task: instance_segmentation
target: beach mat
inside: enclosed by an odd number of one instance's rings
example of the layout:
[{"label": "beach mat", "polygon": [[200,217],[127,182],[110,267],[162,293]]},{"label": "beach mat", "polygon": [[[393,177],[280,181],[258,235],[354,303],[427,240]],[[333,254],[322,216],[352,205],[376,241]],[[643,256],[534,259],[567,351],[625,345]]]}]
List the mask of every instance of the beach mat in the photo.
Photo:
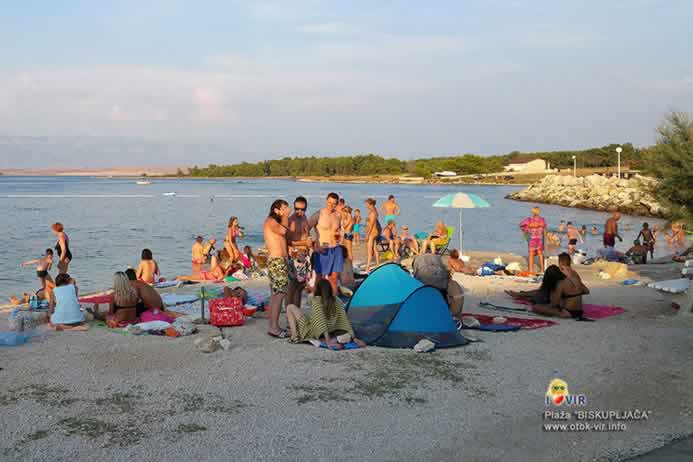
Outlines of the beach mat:
[{"label": "beach mat", "polygon": [[[590,304],[583,304],[583,317],[594,320],[607,318],[621,314],[625,312],[624,308],[616,306]],[[531,305],[531,303],[525,300],[514,300],[515,303],[527,305]]]},{"label": "beach mat", "polygon": [[662,281],[652,282],[647,286],[664,292],[673,293],[681,293],[686,292],[690,285],[691,281],[686,278],[675,279]]},{"label": "beach mat", "polygon": [[163,301],[166,306],[172,306],[191,303],[195,302],[199,299],[198,295],[194,294],[165,294],[161,296]]},{"label": "beach mat", "polygon": [[341,345],[345,348],[340,349],[336,349],[330,348],[328,346],[325,342],[321,341],[314,340],[310,340],[309,343],[310,343],[314,346],[317,346],[321,348],[329,349],[333,351],[342,351],[347,350],[356,349],[360,348],[359,345],[352,341],[348,343]]},{"label": "beach mat", "polygon": [[481,326],[476,330],[489,331],[506,331],[529,330],[552,326],[559,323],[555,321],[542,319],[532,319],[512,317],[503,316],[507,320],[503,323],[498,324],[493,322],[494,316],[482,314],[470,313],[464,313],[464,316],[471,316],[478,320]]},{"label": "beach mat", "polygon": [[171,281],[166,281],[158,282],[154,284],[154,288],[161,289],[166,288],[173,287],[181,283],[181,281],[177,281],[173,280]]}]

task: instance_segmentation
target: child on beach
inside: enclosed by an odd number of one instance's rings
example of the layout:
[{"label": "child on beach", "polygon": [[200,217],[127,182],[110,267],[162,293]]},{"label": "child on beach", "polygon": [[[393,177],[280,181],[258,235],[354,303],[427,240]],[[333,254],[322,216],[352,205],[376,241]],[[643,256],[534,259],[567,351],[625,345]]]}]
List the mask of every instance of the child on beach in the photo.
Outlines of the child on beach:
[{"label": "child on beach", "polygon": [[153,259],[153,255],[151,249],[143,249],[141,255],[141,261],[137,270],[137,278],[149,284],[153,284],[158,281],[160,274],[158,263]]},{"label": "child on beach", "polygon": [[360,209],[356,208],[353,212],[354,212],[353,217],[353,237],[354,235],[353,244],[356,245],[360,245],[360,231],[361,223],[362,219]]},{"label": "child on beach", "polygon": [[568,254],[572,256],[575,252],[575,248],[578,240],[582,243],[584,242],[581,234],[574,225],[571,221],[568,221],[567,226],[568,249]]},{"label": "child on beach", "polygon": [[63,330],[82,331],[88,330],[88,326],[84,325],[85,318],[80,306],[78,298],[78,289],[74,283],[74,280],[66,273],[62,273],[57,276],[55,281],[56,285],[50,296],[49,310],[50,324],[53,329],[61,331]]},{"label": "child on beach", "polygon": [[24,267],[32,264],[36,264],[36,274],[39,279],[42,289],[45,290],[46,288],[46,282],[47,280],[52,282],[52,279],[48,272],[51,269],[53,261],[53,249],[47,248],[43,256],[37,259],[32,260],[21,263],[20,266]]},{"label": "child on beach", "polygon": [[654,246],[656,242],[655,236],[652,230],[649,229],[649,225],[646,221],[642,226],[642,228],[639,233],[635,240],[639,241],[641,236],[642,238],[643,245],[647,247],[649,251],[651,258],[654,258]]}]

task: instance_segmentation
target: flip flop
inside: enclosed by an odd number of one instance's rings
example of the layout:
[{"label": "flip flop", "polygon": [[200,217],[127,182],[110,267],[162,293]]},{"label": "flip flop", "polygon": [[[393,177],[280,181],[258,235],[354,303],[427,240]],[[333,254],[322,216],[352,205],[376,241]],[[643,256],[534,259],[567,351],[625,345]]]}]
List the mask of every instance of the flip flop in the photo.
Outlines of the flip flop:
[{"label": "flip flop", "polygon": [[285,330],[280,330],[278,334],[277,334],[271,332],[267,332],[267,336],[268,335],[275,338],[284,339],[288,338],[289,336],[288,332]]}]

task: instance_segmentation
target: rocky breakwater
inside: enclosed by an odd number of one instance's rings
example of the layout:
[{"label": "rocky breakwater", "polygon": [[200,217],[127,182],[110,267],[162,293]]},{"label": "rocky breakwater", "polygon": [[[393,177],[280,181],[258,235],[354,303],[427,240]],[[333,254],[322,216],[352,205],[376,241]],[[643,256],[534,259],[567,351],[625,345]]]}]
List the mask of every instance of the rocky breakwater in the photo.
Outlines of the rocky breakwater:
[{"label": "rocky breakwater", "polygon": [[670,211],[658,203],[651,191],[656,187],[656,180],[650,178],[639,176],[626,180],[596,175],[575,178],[571,176],[550,175],[521,191],[510,194],[505,198],[523,201],[545,203],[572,207],[606,211],[616,209],[626,214],[659,217],[666,217]]}]

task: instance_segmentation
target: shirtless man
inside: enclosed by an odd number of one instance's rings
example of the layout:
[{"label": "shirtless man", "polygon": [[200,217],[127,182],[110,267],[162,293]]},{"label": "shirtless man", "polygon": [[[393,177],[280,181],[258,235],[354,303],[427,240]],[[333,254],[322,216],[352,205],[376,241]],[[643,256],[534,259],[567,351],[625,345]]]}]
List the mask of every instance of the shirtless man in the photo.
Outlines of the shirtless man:
[{"label": "shirtless man", "polygon": [[335,296],[337,295],[337,280],[339,275],[343,269],[343,252],[341,248],[340,243],[342,237],[341,224],[341,215],[337,210],[337,206],[339,202],[339,197],[336,193],[332,192],[327,195],[325,208],[321,209],[317,226],[319,248],[317,257],[315,260],[315,269],[317,278],[324,277],[327,278],[331,285]]},{"label": "shirtless man", "polygon": [[137,315],[138,317],[141,313],[150,309],[158,309],[165,312],[165,305],[158,291],[148,284],[141,281],[137,280],[135,269],[129,268],[125,272],[133,288],[137,292],[139,300],[136,309]]},{"label": "shirtless man", "polygon": [[643,245],[647,246],[650,253],[651,258],[654,258],[654,248],[656,241],[655,235],[654,235],[653,231],[649,229],[649,223],[645,222],[642,227],[636,239],[638,241],[642,235]]},{"label": "shirtless man", "polygon": [[568,248],[568,254],[572,256],[575,252],[575,250],[578,240],[583,243],[582,235],[578,229],[574,225],[570,220],[567,224],[567,228]]},{"label": "shirtless man", "polygon": [[205,261],[203,241],[203,236],[197,236],[194,243],[193,243],[191,251],[192,255],[192,261],[193,265],[202,265]]},{"label": "shirtless man", "polygon": [[370,271],[371,260],[374,254],[375,256],[376,266],[380,264],[380,256],[376,246],[381,234],[382,229],[378,219],[378,213],[376,209],[376,201],[372,198],[368,198],[365,202],[368,211],[368,215],[366,219],[366,226],[365,237],[367,245],[367,257],[366,272]]},{"label": "shirtless man", "polygon": [[380,210],[384,215],[384,223],[388,224],[391,221],[396,222],[397,219],[400,213],[400,206],[396,202],[394,195],[389,195],[388,200],[381,205]]},{"label": "shirtless man", "polygon": [[289,282],[286,305],[293,304],[300,308],[303,291],[310,276],[311,269],[309,256],[313,241],[310,236],[308,220],[306,216],[307,205],[307,201],[304,197],[300,196],[294,200],[294,213],[288,217],[288,224],[287,239],[289,248],[290,264],[292,275]]},{"label": "shirtless man", "polygon": [[615,240],[617,237],[621,243],[623,241],[622,237],[618,234],[618,221],[620,220],[621,216],[620,212],[616,211],[605,223],[605,230],[603,236],[603,241],[604,247],[615,247]]},{"label": "shirtless man", "polygon": [[279,320],[281,305],[288,291],[289,279],[288,253],[286,236],[288,229],[289,206],[286,201],[279,199],[272,203],[269,214],[264,223],[263,230],[265,245],[269,254],[267,265],[271,294],[269,305],[269,326],[268,335],[279,338],[285,338],[289,335],[279,327]]}]

